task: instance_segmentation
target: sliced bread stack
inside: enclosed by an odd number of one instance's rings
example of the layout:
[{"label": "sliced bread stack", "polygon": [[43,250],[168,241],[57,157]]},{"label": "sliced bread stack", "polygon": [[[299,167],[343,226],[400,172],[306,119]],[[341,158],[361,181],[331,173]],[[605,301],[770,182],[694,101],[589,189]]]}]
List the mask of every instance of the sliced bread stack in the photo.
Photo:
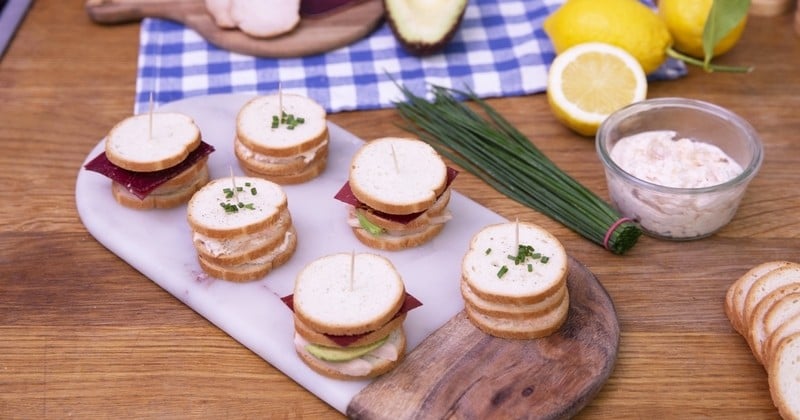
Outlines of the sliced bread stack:
[{"label": "sliced bread stack", "polygon": [[289,259],[296,249],[297,237],[288,208],[287,196],[280,186],[272,182],[256,177],[232,177],[212,180],[193,196],[187,206],[188,221],[193,233],[192,239],[197,252],[200,265],[205,272],[213,277],[229,281],[242,282],[260,279]]},{"label": "sliced bread stack", "polygon": [[267,179],[279,184],[297,184],[306,182],[318,176],[325,168],[327,164],[329,137],[325,110],[310,98],[298,94],[278,94],[256,97],[245,104],[239,111],[236,121],[236,136],[234,140],[234,152],[242,168],[248,175]]},{"label": "sliced bread stack", "polygon": [[567,254],[558,240],[545,229],[530,223],[515,222],[487,226],[474,235],[462,262],[461,290],[467,316],[475,326],[489,335],[511,339],[531,339],[547,336],[558,330],[567,318],[569,307],[569,293],[567,287],[568,263]]},{"label": "sliced bread stack", "polygon": [[771,396],[782,417],[786,419],[800,419],[800,264],[787,261],[768,261],[755,266],[733,283],[728,289],[724,304],[724,310],[735,330],[746,339],[755,357],[765,368],[768,374]]}]

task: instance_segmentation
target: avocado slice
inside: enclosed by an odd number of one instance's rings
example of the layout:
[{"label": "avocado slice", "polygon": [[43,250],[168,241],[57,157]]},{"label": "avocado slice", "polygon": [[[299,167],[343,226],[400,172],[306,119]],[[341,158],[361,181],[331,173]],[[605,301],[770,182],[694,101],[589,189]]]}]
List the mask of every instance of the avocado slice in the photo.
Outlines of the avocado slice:
[{"label": "avocado slice", "polygon": [[342,362],[354,359],[362,356],[370,352],[384,344],[388,340],[388,336],[368,345],[343,348],[336,348],[312,344],[306,345],[305,349],[314,356],[322,360],[333,362]]},{"label": "avocado slice", "polygon": [[384,5],[387,21],[395,36],[403,47],[412,54],[421,56],[430,54],[440,51],[452,38],[457,31],[469,0],[384,0]]}]

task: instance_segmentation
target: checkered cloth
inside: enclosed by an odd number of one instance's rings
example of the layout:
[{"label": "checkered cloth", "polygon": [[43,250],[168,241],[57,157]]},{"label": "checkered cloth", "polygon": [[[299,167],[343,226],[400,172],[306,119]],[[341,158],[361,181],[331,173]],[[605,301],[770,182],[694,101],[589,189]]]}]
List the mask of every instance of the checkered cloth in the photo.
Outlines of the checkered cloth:
[{"label": "checkered cloth", "polygon": [[[534,94],[545,91],[547,69],[555,54],[551,43],[542,28],[544,18],[565,0],[470,0],[459,30],[443,52],[423,58],[408,55],[397,42],[387,24],[383,24],[367,37],[352,44],[326,53],[299,58],[259,58],[231,52],[212,46],[194,31],[174,22],[147,18],[141,25],[139,62],[135,106],[136,113],[148,110],[151,91],[156,105],[192,96],[222,93],[264,94],[277,91],[279,82],[283,91],[297,93],[313,98],[330,112],[387,108],[402,97],[394,82],[402,84],[417,95],[426,95],[430,84],[461,88],[470,88],[481,98]],[[674,79],[687,74],[683,63],[670,59],[650,79]]]}]

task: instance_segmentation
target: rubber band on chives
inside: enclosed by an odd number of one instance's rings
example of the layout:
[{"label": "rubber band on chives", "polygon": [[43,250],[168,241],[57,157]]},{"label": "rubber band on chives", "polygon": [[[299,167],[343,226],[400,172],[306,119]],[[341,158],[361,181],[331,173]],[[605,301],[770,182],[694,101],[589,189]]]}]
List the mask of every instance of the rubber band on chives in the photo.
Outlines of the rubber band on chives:
[{"label": "rubber band on chives", "polygon": [[610,250],[609,245],[609,241],[611,237],[618,227],[624,223],[634,221],[630,218],[626,217],[621,217],[611,225],[608,229],[606,233],[603,241],[603,245],[605,249]]}]

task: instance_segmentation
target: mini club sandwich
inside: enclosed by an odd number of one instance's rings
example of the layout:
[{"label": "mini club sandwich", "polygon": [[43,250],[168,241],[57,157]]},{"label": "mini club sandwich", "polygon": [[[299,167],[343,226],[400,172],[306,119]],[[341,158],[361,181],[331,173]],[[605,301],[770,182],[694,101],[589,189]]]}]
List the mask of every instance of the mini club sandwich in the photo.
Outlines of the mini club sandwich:
[{"label": "mini club sandwich", "polygon": [[196,191],[209,180],[207,164],[208,156],[214,151],[214,147],[202,141],[199,128],[191,118],[179,113],[155,113],[134,115],[120,122],[111,129],[105,140],[105,151],[86,164],[85,169],[103,174],[112,180],[112,192],[114,199],[124,206],[137,209],[170,208],[186,203]]},{"label": "mini club sandwich", "polygon": [[419,301],[407,293],[400,275],[390,261],[384,257],[368,253],[339,253],[322,257],[308,264],[297,276],[293,294],[282,299],[293,310],[295,331],[294,340],[295,349],[301,360],[313,370],[325,376],[340,379],[358,379],[378,376],[394,368],[405,357],[406,339],[403,324],[408,311],[421,305]]},{"label": "mini club sandwich", "polygon": [[296,249],[297,237],[288,208],[287,196],[279,185],[263,179],[254,177],[234,177],[212,180],[192,197],[187,206],[187,218],[192,231],[192,238],[201,268],[212,277],[230,281],[243,282],[260,279],[277,267],[288,261]]},{"label": "mini club sandwich", "polygon": [[465,303],[465,311],[472,324],[489,335],[510,339],[531,339],[547,336],[558,330],[567,318],[569,307],[569,295],[567,287],[568,265],[567,254],[558,240],[546,230],[534,224],[517,222],[519,223],[504,223],[487,226],[473,236],[468,250],[462,260],[461,292]]},{"label": "mini club sandwich", "polygon": [[279,94],[256,97],[245,104],[239,111],[236,121],[236,136],[234,140],[234,152],[242,168],[248,175],[261,177],[280,184],[297,184],[306,182],[318,176],[325,168],[327,164],[329,137],[325,110],[318,104],[309,98],[293,94]]},{"label": "mini club sandwich", "polygon": [[456,171],[446,166],[440,155],[429,145],[419,140],[403,138],[381,138],[367,143],[358,150],[352,159],[348,181],[334,197],[349,205],[348,223],[358,240],[370,247],[385,250],[399,250],[421,245],[431,240],[441,232],[446,222],[452,218],[447,207],[450,199],[450,185],[457,175]]}]

